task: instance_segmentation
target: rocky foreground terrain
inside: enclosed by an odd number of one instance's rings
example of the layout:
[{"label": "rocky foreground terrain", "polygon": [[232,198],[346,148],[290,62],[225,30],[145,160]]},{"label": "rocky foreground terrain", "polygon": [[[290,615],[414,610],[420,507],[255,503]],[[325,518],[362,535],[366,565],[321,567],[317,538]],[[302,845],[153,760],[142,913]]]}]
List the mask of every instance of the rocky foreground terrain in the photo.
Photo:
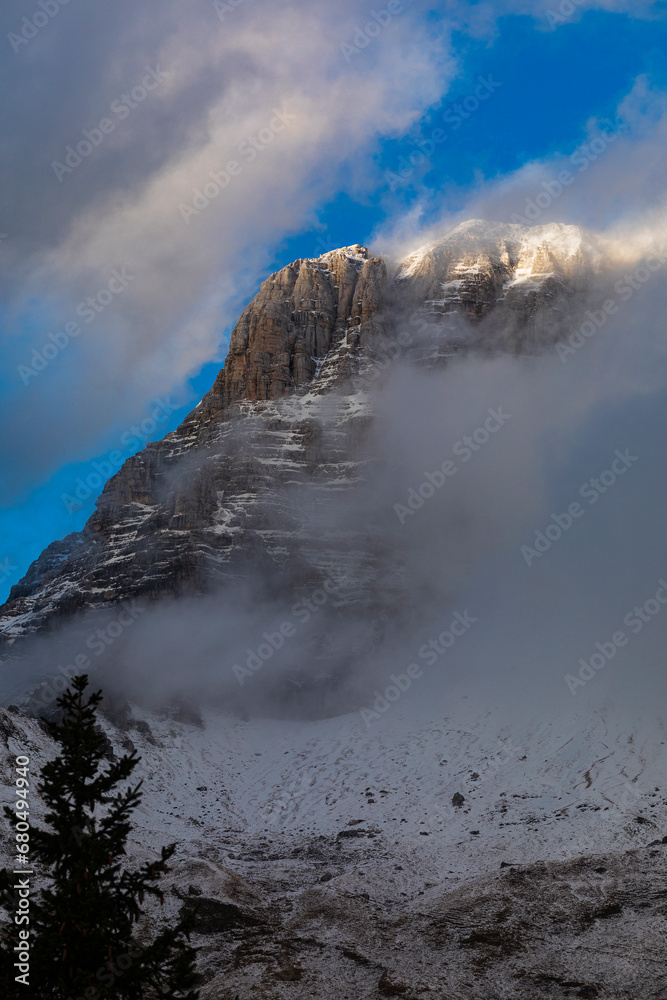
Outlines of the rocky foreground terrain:
[{"label": "rocky foreground terrain", "polygon": [[[177,841],[179,846],[167,883],[165,917],[197,903],[200,964],[206,982],[201,996],[215,1000],[283,1000],[287,998],[474,1000],[597,998],[607,1000],[647,1000],[667,997],[667,789],[664,784],[664,732],[629,731],[615,718],[526,722],[510,736],[498,717],[478,717],[461,701],[446,718],[430,719],[422,704],[400,706],[376,728],[366,729],[358,714],[311,723],[239,720],[209,712],[190,724],[126,707],[104,722],[110,752],[118,755],[133,746],[141,753],[145,793],[130,847],[133,860],[152,857],[161,843]],[[15,754],[26,753],[35,770],[53,751],[38,722],[0,710],[0,751],[8,788]],[[33,796],[36,820],[43,813]]]}]

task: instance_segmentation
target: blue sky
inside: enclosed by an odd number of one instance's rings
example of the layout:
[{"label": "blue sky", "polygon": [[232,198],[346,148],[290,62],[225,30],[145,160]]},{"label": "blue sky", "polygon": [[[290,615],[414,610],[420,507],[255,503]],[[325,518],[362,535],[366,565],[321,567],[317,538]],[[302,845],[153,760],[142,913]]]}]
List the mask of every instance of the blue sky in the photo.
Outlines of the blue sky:
[{"label": "blue sky", "polygon": [[[178,424],[211,384],[221,366],[234,318],[268,274],[298,257],[311,257],[339,245],[372,242],[375,248],[396,231],[417,238],[419,233],[477,212],[481,204],[500,219],[509,203],[502,193],[515,184],[520,204],[527,169],[541,169],[571,153],[591,132],[591,123],[617,119],[620,107],[628,107],[628,134],[604,165],[606,187],[616,192],[607,202],[597,194],[592,170],[578,199],[564,200],[558,209],[564,221],[612,225],[627,210],[639,216],[646,207],[633,183],[635,158],[661,153],[662,96],[667,89],[665,4],[581,3],[574,15],[551,31],[545,13],[559,4],[530,5],[540,10],[534,17],[521,12],[525,4],[407,4],[391,25],[348,61],[340,46],[352,43],[369,10],[359,2],[341,6],[342,21],[332,36],[332,24],[316,14],[303,24],[308,54],[287,52],[284,75],[269,81],[263,93],[263,47],[294,45],[293,27],[285,11],[267,28],[261,9],[248,0],[222,25],[226,31],[218,49],[207,38],[221,26],[212,10],[198,10],[196,28],[182,26],[178,4],[169,3],[159,47],[149,52],[150,20],[122,0],[119,14],[104,32],[86,14],[64,9],[40,35],[14,53],[8,49],[5,84],[20,94],[3,129],[5,150],[34,161],[36,155],[43,170],[26,178],[20,165],[5,179],[0,229],[8,236],[0,243],[7,264],[1,289],[3,375],[0,380],[7,438],[2,464],[3,508],[0,514],[0,599],[48,543],[84,527],[110,463],[129,457],[144,438],[155,440]],[[295,124],[287,142],[280,136],[248,166],[234,204],[217,203],[213,212],[187,226],[175,211],[165,229],[162,187],[179,183],[190,192],[208,174],[203,166],[209,140],[239,125],[227,141],[232,150],[250,125],[266,121],[264,109],[294,106]],[[85,129],[93,128],[113,98],[141,79],[146,65],[160,59],[169,74],[141,108],[132,109],[124,135],[121,128],[60,183],[48,168]],[[91,322],[92,336],[72,340],[43,371],[24,384],[16,373],[34,348],[81,314],[75,310],[92,287],[97,295],[127,259],[131,280]],[[451,126],[455,106],[474,93],[481,78],[495,81],[493,93],[457,127]],[[447,135],[399,185],[390,180],[441,127]],[[201,46],[203,71],[169,69],[168,54],[181,43],[183,63]],[[4,35],[16,29],[26,6],[11,5],[1,13]],[[326,79],[336,95],[320,107],[313,95]],[[61,67],[70,52],[81,60],[83,79]],[[662,194],[652,173],[643,185],[655,202]],[[287,57],[305,60],[296,74],[287,66]],[[87,60],[81,54],[81,39],[89,39]]]}]

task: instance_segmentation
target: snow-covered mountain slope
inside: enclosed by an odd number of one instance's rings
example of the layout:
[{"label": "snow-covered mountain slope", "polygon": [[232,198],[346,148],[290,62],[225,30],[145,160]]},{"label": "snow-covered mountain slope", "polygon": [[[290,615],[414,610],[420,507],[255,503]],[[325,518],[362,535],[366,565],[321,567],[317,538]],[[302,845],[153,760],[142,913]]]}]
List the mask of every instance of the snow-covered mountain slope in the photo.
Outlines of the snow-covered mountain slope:
[{"label": "snow-covered mountain slope", "polygon": [[409,255],[401,264],[397,273],[398,280],[434,277],[446,267],[445,274],[453,280],[456,273],[462,281],[470,268],[471,275],[484,273],[485,267],[495,271],[504,269],[507,277],[506,289],[523,284],[525,292],[549,278],[557,277],[561,280],[584,281],[591,273],[598,273],[608,265],[605,242],[593,234],[586,233],[577,226],[558,223],[531,227],[505,223],[492,223],[482,220],[468,220],[441,238],[425,245]]},{"label": "snow-covered mountain slope", "polygon": [[[202,905],[198,943],[207,982],[204,997],[232,998],[432,996],[465,1000],[550,997],[658,998],[666,996],[667,870],[667,799],[664,733],[638,719],[630,731],[618,717],[567,716],[508,725],[500,713],[480,712],[463,700],[449,706],[447,713],[423,718],[421,705],[397,705],[378,724],[367,728],[359,714],[309,723],[238,719],[208,712],[199,726],[134,710],[104,725],[116,754],[133,744],[140,752],[145,791],[132,841],[132,856],[144,858],[166,841],[180,845],[169,884],[168,913],[197,899]],[[53,751],[39,724],[13,713],[0,713],[6,776],[16,753],[30,754],[33,770]]]}]

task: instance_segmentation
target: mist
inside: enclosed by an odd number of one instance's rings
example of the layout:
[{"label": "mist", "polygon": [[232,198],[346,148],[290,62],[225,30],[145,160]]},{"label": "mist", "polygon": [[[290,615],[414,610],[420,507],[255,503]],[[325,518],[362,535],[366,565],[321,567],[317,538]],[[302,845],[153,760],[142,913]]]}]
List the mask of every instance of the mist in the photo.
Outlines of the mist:
[{"label": "mist", "polygon": [[[663,656],[667,621],[657,594],[667,576],[664,530],[664,433],[667,363],[661,329],[667,294],[655,262],[633,289],[621,272],[595,282],[566,320],[569,332],[554,344],[555,326],[542,329],[529,353],[455,354],[429,367],[410,358],[424,353],[418,340],[365,382],[365,401],[373,417],[356,447],[360,474],[340,488],[324,490],[316,476],[265,500],[273,522],[324,542],[319,566],[263,561],[210,587],[206,595],[86,613],[57,632],[21,645],[20,660],[3,665],[3,703],[33,692],[32,707],[46,705],[74,672],[84,671],[114,694],[156,709],[216,705],[235,714],[316,718],[358,711],[365,722],[384,716],[384,692],[399,677],[412,681],[400,698],[420,711],[465,695],[481,706],[503,704],[510,714],[602,709],[609,704],[637,709],[665,695]],[[170,478],[167,489],[181,488],[191,472],[192,456]],[[335,397],[323,397],[320,415],[325,430],[337,406]],[[242,420],[230,430],[226,447],[243,447]],[[493,341],[494,318],[484,333]]]}]

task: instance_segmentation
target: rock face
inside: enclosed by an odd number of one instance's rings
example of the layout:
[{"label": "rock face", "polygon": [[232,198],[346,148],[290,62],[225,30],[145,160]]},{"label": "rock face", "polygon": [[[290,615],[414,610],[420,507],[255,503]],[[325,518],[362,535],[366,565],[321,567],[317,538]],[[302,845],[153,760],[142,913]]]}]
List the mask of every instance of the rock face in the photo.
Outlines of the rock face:
[{"label": "rock face", "polygon": [[[594,236],[586,235],[578,227],[556,224],[534,228],[472,220],[462,224],[442,239],[425,246],[406,258],[398,269],[395,284],[405,305],[423,312],[434,324],[430,347],[431,354],[447,354],[453,349],[472,346],[485,351],[496,349],[517,352],[552,343],[557,340],[593,279],[608,266],[603,247]],[[461,317],[468,319],[468,325],[461,325]]]},{"label": "rock face", "polygon": [[411,285],[411,296],[428,304],[442,306],[445,312],[460,306],[471,315],[479,319],[504,300],[519,312],[526,312],[525,297],[529,297],[533,310],[560,289],[583,290],[592,275],[602,270],[605,261],[603,250],[594,237],[586,236],[578,227],[556,224],[528,229],[518,225],[486,223],[477,219],[462,224],[442,239],[422,248],[406,258],[399,268],[396,279]]},{"label": "rock face", "polygon": [[[334,387],[345,388],[356,371],[362,333],[371,336],[386,284],[386,265],[358,245],[311,260],[300,260],[267,279],[234,328],[227,361],[210,392],[177,430],[127,461],[121,471],[108,482],[85,529],[49,546],[11,593],[0,627],[6,637],[33,631],[84,608],[107,606],[129,597],[198,594],[239,575],[250,557],[255,567],[275,568],[285,561],[279,534],[300,528],[299,510],[279,512],[278,496],[288,482],[349,478],[340,465],[349,459],[364,418],[362,404],[339,392],[335,408],[326,407],[329,426],[323,426],[322,401],[312,395]],[[317,581],[320,570],[294,565],[294,572]]]},{"label": "rock face", "polygon": [[555,339],[579,295],[605,264],[600,249],[573,226],[524,227],[471,221],[407,258],[389,279],[385,262],[358,245],[332,251],[315,260],[298,260],[267,279],[233,330],[228,357],[211,390],[176,431],[129,459],[105,487],[84,530],[52,544],[31,567],[0,612],[0,637],[4,643],[49,627],[83,609],[109,607],[129,598],[196,595],[243,578],[249,566],[262,571],[268,587],[279,571],[281,589],[313,587],[333,573],[352,575],[368,603],[382,555],[358,526],[342,537],[327,539],[308,526],[307,511],[297,498],[298,488],[315,483],[323,495],[338,493],[360,481],[365,473],[364,436],[372,415],[368,390],[387,345],[406,344],[405,356],[426,364],[442,363],[459,350],[531,350]]},{"label": "rock face", "polygon": [[275,400],[310,386],[327,356],[337,349],[350,333],[366,329],[371,325],[383,302],[387,276],[385,264],[381,259],[370,256],[364,247],[357,245],[328,253],[315,260],[298,260],[267,279],[256,296],[243,313],[232,334],[227,360],[212,389],[202,402],[203,414],[197,414],[196,421],[216,417],[235,403]]}]

